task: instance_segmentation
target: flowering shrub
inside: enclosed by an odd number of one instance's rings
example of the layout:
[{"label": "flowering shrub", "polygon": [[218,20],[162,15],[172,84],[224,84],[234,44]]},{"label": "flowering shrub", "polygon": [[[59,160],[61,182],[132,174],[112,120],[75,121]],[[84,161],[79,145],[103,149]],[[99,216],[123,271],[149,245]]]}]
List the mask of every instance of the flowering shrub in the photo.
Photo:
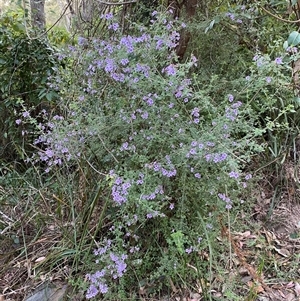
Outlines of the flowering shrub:
[{"label": "flowering shrub", "polygon": [[39,126],[42,133],[35,143],[44,146],[33,160],[45,162],[47,172],[57,171],[61,166],[84,165],[94,176],[94,180],[104,182],[106,187],[101,198],[109,202],[107,217],[110,225],[101,230],[100,247],[94,253],[96,257],[95,271],[86,275],[90,283],[86,297],[91,298],[99,294],[115,294],[135,285],[142,278],[154,279],[163,276],[167,279],[179,280],[184,275],[194,276],[186,264],[198,261],[197,252],[206,248],[209,242],[204,237],[212,239],[218,234],[218,216],[243,202],[239,197],[241,190],[246,188],[251,175],[243,173],[243,164],[247,162],[252,152],[258,149],[254,139],[252,110],[230,91],[224,91],[223,101],[216,101],[213,96],[214,87],[206,87],[193,71],[198,59],[193,55],[184,63],[179,63],[174,50],[178,42],[180,28],[187,25],[154,11],[149,29],[132,25],[131,34],[123,36],[119,25],[111,14],[102,16],[107,22],[111,34],[106,40],[78,38],[78,45],[70,48],[66,55],[74,62],[72,68],[54,77],[51,84],[59,86],[61,98],[59,103],[62,113],[49,118],[48,123]]}]

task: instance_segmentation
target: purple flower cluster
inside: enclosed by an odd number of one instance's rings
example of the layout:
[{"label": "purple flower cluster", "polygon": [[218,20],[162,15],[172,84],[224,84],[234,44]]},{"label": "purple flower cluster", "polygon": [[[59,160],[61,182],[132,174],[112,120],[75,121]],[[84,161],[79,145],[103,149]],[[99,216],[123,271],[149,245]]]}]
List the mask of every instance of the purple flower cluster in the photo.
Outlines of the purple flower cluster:
[{"label": "purple flower cluster", "polygon": [[224,194],[219,193],[218,196],[218,197],[226,203],[226,209],[228,209],[228,210],[232,208],[233,203],[231,199]]},{"label": "purple flower cluster", "polygon": [[223,152],[224,153],[213,153],[211,154],[209,153],[205,155],[206,161],[209,162],[219,163],[225,161],[227,158],[227,154]]},{"label": "purple flower cluster", "polygon": [[200,113],[200,109],[197,107],[193,108],[193,109],[191,113],[192,119],[193,117],[193,122],[197,124],[199,123],[200,119],[199,120]]},{"label": "purple flower cluster", "polygon": [[[35,161],[41,161],[47,163],[46,172],[49,172],[53,166],[60,165],[73,159],[78,159],[81,155],[80,148],[84,143],[85,141],[83,133],[74,129],[68,131],[69,128],[64,127],[63,120],[65,119],[61,116],[56,115],[52,117],[52,122],[51,120],[45,125],[40,124],[39,127],[41,131],[45,131],[34,142],[35,145],[43,144],[45,150],[41,150],[37,152],[38,159]],[[64,128],[65,132],[60,133],[59,129]]]},{"label": "purple flower cluster", "polygon": [[233,178],[238,179],[240,175],[239,174],[239,173],[235,171],[232,171],[228,174],[230,178]]},{"label": "purple flower cluster", "polygon": [[93,298],[100,293],[102,294],[106,294],[109,288],[106,282],[108,278],[117,279],[122,277],[126,271],[127,265],[125,261],[128,257],[126,254],[117,255],[117,254],[111,251],[112,244],[110,240],[105,240],[105,246],[93,251],[96,256],[100,256],[100,261],[99,259],[95,260],[98,265],[101,261],[106,267],[92,274],[87,274],[86,277],[90,284],[86,294],[86,298],[89,299]]},{"label": "purple flower cluster", "polygon": [[239,113],[239,112],[238,108],[243,104],[239,101],[236,102],[232,104],[231,105],[231,106],[226,108],[225,113],[226,118],[230,120],[230,121],[234,121],[237,117]]},{"label": "purple flower cluster", "polygon": [[235,21],[235,22],[240,24],[244,22],[240,19],[238,18],[237,20],[235,14],[230,12],[227,12],[226,15],[228,17],[232,20],[230,21]]},{"label": "purple flower cluster", "polygon": [[147,195],[143,194],[141,195],[141,199],[146,200],[153,200],[155,199],[157,195],[163,195],[164,193],[163,187],[160,185],[158,186],[157,186],[155,190],[151,193]]},{"label": "purple flower cluster", "polygon": [[169,156],[166,156],[166,158],[168,169],[164,168],[162,164],[158,162],[154,162],[151,164],[146,164],[145,168],[146,167],[153,170],[154,171],[159,173],[164,176],[168,177],[168,178],[176,176],[177,172],[177,171],[171,161]]},{"label": "purple flower cluster", "polygon": [[129,181],[125,182],[122,178],[117,176],[114,182],[114,184],[112,188],[112,195],[114,202],[118,204],[119,205],[121,205],[127,201],[128,191],[128,190],[131,186],[131,184]]}]

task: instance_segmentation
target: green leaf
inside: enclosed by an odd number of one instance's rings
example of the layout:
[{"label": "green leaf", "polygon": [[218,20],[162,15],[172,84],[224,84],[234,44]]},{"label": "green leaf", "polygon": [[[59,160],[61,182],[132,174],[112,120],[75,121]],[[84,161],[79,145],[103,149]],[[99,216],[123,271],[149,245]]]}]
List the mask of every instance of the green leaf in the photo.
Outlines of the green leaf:
[{"label": "green leaf", "polygon": [[206,33],[213,28],[214,24],[215,24],[215,20],[212,20],[209,25],[205,30],[205,34]]},{"label": "green leaf", "polygon": [[298,0],[292,0],[291,5],[292,6],[296,5],[298,2]]},{"label": "green leaf", "polygon": [[171,237],[176,246],[179,253],[182,254],[184,253],[184,234],[180,231],[178,231],[173,233],[172,232]]},{"label": "green leaf", "polygon": [[288,41],[285,41],[283,45],[283,48],[286,50],[288,47],[289,46]]},{"label": "green leaf", "polygon": [[289,46],[293,45],[294,46],[298,45],[300,42],[300,36],[299,32],[295,31],[293,31],[289,36],[287,41]]},{"label": "green leaf", "polygon": [[300,105],[300,97],[295,97],[294,100],[294,102],[298,105]]}]

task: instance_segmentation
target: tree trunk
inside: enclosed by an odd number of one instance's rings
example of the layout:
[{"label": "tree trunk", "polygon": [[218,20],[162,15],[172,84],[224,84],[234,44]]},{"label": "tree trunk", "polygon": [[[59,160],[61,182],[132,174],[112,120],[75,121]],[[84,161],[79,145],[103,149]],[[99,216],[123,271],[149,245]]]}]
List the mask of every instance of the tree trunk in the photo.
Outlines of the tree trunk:
[{"label": "tree trunk", "polygon": [[31,14],[31,22],[33,27],[36,28],[43,30],[45,27],[45,9],[44,11],[45,0],[30,0]]}]

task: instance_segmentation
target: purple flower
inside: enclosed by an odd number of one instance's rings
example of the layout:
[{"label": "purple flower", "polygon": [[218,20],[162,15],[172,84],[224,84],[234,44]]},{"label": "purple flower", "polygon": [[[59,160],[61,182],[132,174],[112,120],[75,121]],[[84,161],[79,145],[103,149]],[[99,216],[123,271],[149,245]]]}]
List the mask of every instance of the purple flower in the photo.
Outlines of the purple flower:
[{"label": "purple flower", "polygon": [[196,107],[192,110],[191,115],[195,117],[199,117],[199,115],[200,109],[197,107]]},{"label": "purple flower", "polygon": [[189,152],[191,155],[195,155],[196,154],[196,150],[193,148],[192,149],[191,148]]},{"label": "purple flower", "polygon": [[108,287],[105,283],[99,282],[98,284],[100,292],[103,294],[107,293],[108,291]]},{"label": "purple flower", "polygon": [[272,78],[268,76],[267,78],[266,76],[266,82],[269,83],[270,83],[272,79],[270,79]]},{"label": "purple flower", "polygon": [[19,119],[18,119],[15,121],[17,125],[20,125],[21,124],[21,120]]},{"label": "purple flower", "polygon": [[88,289],[87,293],[86,294],[86,298],[89,299],[93,298],[98,294],[99,290],[93,285],[91,285]]},{"label": "purple flower", "polygon": [[112,29],[113,31],[117,31],[118,27],[119,29],[119,24],[118,23],[114,23],[110,25],[109,24],[108,29]]},{"label": "purple flower", "polygon": [[146,217],[147,219],[151,219],[153,217],[152,213],[147,213]]},{"label": "purple flower", "polygon": [[175,64],[170,64],[170,65],[166,67],[163,71],[167,73],[168,76],[172,76],[176,74],[176,69],[174,65]]},{"label": "purple flower", "polygon": [[247,174],[245,177],[245,180],[248,180],[252,178],[252,175],[251,174]]},{"label": "purple flower", "polygon": [[185,252],[188,254],[190,254],[193,250],[194,249],[192,245],[191,247],[186,249]]},{"label": "purple flower", "polygon": [[87,40],[86,39],[82,37],[78,37],[78,45],[82,46],[82,45],[86,44]]},{"label": "purple flower", "polygon": [[99,18],[109,20],[113,18],[113,14],[111,13],[106,13],[108,14],[101,15],[101,17]]},{"label": "purple flower", "polygon": [[232,102],[234,100],[234,96],[231,94],[229,94],[228,97],[229,102]]},{"label": "purple flower", "polygon": [[231,178],[235,178],[235,179],[239,178],[239,173],[234,171],[232,171],[229,173],[229,177]]},{"label": "purple flower", "polygon": [[140,116],[144,119],[148,119],[148,112],[147,111],[143,112],[144,113]]},{"label": "purple flower", "polygon": [[120,60],[121,64],[124,66],[128,64],[129,62],[128,58],[124,58]]},{"label": "purple flower", "polygon": [[274,60],[275,64],[279,65],[283,63],[282,60],[282,58],[280,57],[278,57]]},{"label": "purple flower", "polygon": [[25,118],[29,117],[30,115],[28,111],[26,111],[22,113],[22,116]]},{"label": "purple flower", "polygon": [[198,173],[195,173],[194,175],[195,177],[200,179],[201,177],[202,176]]}]

